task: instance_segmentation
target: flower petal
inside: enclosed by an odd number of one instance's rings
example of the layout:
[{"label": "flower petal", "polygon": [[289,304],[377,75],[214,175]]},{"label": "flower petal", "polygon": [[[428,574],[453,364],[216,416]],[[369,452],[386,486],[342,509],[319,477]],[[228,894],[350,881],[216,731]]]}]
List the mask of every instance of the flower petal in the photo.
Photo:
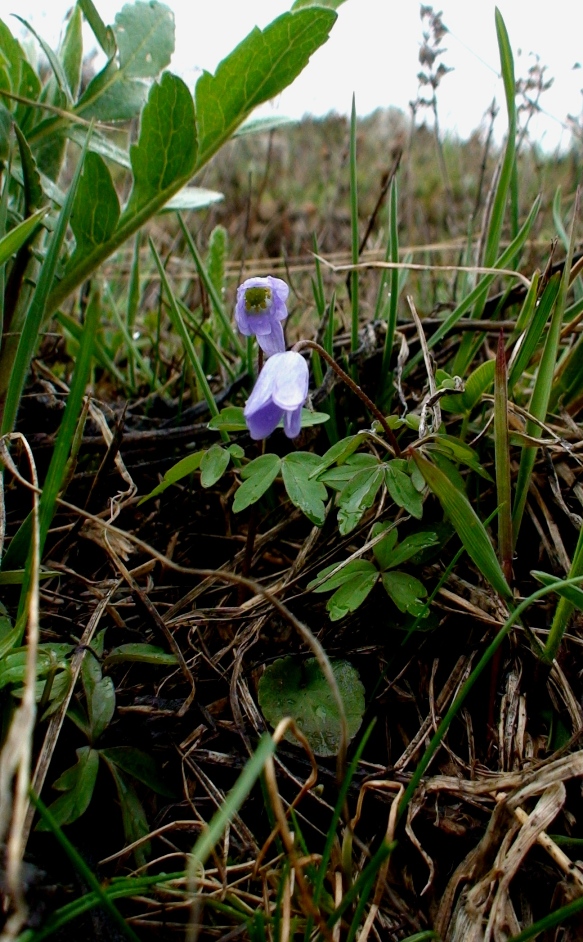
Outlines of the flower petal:
[{"label": "flower petal", "polygon": [[292,411],[288,411],[284,412],[284,431],[286,436],[291,439],[297,437],[301,430],[301,418],[302,406],[299,406],[298,408]]},{"label": "flower petal", "polygon": [[264,333],[257,331],[257,342],[266,355],[270,357],[276,354],[285,352],[285,341],[281,321],[272,321],[270,333]]},{"label": "flower petal", "polygon": [[[294,351],[288,351],[283,355],[285,359],[278,362],[276,370],[274,367],[274,379],[272,387],[272,394],[274,402],[285,410],[292,410],[304,404],[307,397],[309,382],[309,371],[307,363],[301,355]],[[273,362],[272,357],[267,363]]]},{"label": "flower petal", "polygon": [[256,410],[248,411],[248,405],[244,411],[245,419],[252,439],[259,440],[268,437],[276,428],[284,414],[282,409],[277,406],[271,400]]}]

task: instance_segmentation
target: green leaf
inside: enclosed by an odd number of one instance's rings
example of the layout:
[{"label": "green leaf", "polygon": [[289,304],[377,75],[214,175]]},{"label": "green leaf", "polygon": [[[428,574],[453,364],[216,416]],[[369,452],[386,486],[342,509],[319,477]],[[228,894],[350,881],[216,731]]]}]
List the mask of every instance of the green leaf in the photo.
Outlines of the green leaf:
[{"label": "green leaf", "polygon": [[512,599],[512,593],[507,583],[487,533],[464,493],[459,490],[442,471],[415,452],[413,457],[430,488],[438,498],[443,508],[450,518],[468,554],[482,574],[499,595],[507,599]]},{"label": "green leaf", "polygon": [[[148,91],[148,86],[141,80],[156,78],[169,63],[174,49],[174,16],[169,7],[154,0],[125,5],[116,16],[113,29],[119,52],[119,67],[112,54],[104,69],[90,82],[75,110],[86,119],[93,117],[101,121],[126,120],[137,115]],[[108,39],[98,27],[105,44],[111,45]]]},{"label": "green leaf", "polygon": [[100,16],[92,0],[78,0],[78,3],[85,17],[105,55],[110,58],[114,55],[116,48],[115,40],[112,29],[106,26]]},{"label": "green leaf", "polygon": [[[319,572],[316,578],[309,582],[307,588],[317,593],[326,592],[331,591],[343,585],[355,577],[364,574],[370,574],[375,573],[378,577],[378,572],[373,563],[362,559],[357,559],[350,562],[343,566],[338,570],[339,563],[334,563]],[[326,578],[328,573],[335,573],[328,578]]]},{"label": "green leaf", "polygon": [[384,531],[388,530],[386,536],[378,543],[373,548],[373,553],[379,567],[382,570],[388,567],[394,552],[394,548],[397,540],[398,532],[396,527],[390,523],[384,523],[380,522],[373,525],[371,536],[374,538],[378,537]]},{"label": "green leaf", "polygon": [[122,222],[148,208],[148,216],[159,209],[168,199],[161,199],[161,194],[168,193],[168,197],[174,195],[171,189],[177,180],[187,178],[194,170],[196,158],[196,141],[194,111],[192,96],[184,82],[170,73],[164,73],[160,82],[153,85],[141,116],[140,133],[138,143],[131,146],[130,155],[134,180],[129,202],[123,214]]},{"label": "green leaf", "polygon": [[440,400],[442,410],[454,413],[469,413],[493,384],[495,360],[486,360],[473,371],[464,382],[464,392],[460,394],[445,396]]},{"label": "green leaf", "polygon": [[100,663],[89,650],[83,661],[81,672],[83,681],[83,685],[86,697],[91,740],[95,742],[108,726],[115,711],[116,699],[113,681],[110,677],[103,677]]},{"label": "green leaf", "polygon": [[440,542],[436,533],[432,531],[424,531],[409,535],[400,543],[396,547],[390,555],[386,554],[387,558],[387,563],[380,568],[386,569],[398,566],[421,553],[428,548],[436,545]]},{"label": "green leaf", "polygon": [[[50,805],[50,810],[55,820],[60,826],[71,823],[84,814],[90,804],[94,789],[99,766],[99,754],[89,746],[83,746],[76,750],[77,758],[77,763],[62,774],[54,784],[55,789],[66,792]],[[50,830],[48,826],[42,821],[37,826],[37,830],[42,831]]]},{"label": "green leaf", "polygon": [[156,665],[172,665],[176,663],[176,655],[172,653],[168,653],[163,649],[157,646],[145,643],[134,642],[120,645],[112,649],[104,660],[104,667],[117,663],[129,662],[146,663]]},{"label": "green leaf", "polygon": [[174,792],[163,779],[156,763],[150,755],[137,748],[130,746],[117,746],[98,750],[99,754],[109,762],[114,764],[120,769],[159,794],[171,798],[176,797]]},{"label": "green leaf", "polygon": [[64,74],[72,99],[75,100],[77,96],[81,79],[83,55],[82,26],[82,16],[80,6],[76,3],[71,11],[62,47],[60,53]]},{"label": "green leaf", "polygon": [[223,475],[227,469],[231,459],[231,455],[228,450],[218,445],[213,445],[209,450],[204,453],[201,462],[201,487],[208,488],[214,485]]},{"label": "green leaf", "polygon": [[[305,735],[315,754],[325,756],[337,755],[340,744],[340,721],[334,696],[315,658],[311,658],[300,664],[295,657],[289,656],[278,660],[268,666],[259,682],[258,689],[259,704],[268,722],[275,727],[283,717],[291,716]],[[360,727],[365,707],[364,688],[356,670],[348,661],[336,661],[331,664],[345,709],[349,738],[353,738]],[[286,738],[293,739],[290,733]]]},{"label": "green leaf", "polygon": [[[369,562],[358,571],[354,571],[334,593],[328,601],[326,607],[331,621],[337,621],[354,611],[364,602],[378,581],[379,573],[375,566]],[[344,570],[349,568],[350,564]]]},{"label": "green leaf", "polygon": [[316,8],[283,14],[262,31],[256,28],[218,66],[214,75],[205,71],[198,79],[195,90],[198,135],[201,162],[205,162],[234,131],[255,107],[279,94],[303,69],[316,49],[326,41],[330,30],[336,19],[336,14],[331,10]]},{"label": "green leaf", "polygon": [[318,475],[320,480],[328,486],[335,490],[342,491],[346,485],[350,482],[357,472],[367,468],[378,467],[378,460],[374,455],[368,454],[356,454],[347,458],[343,464],[335,468],[330,468]]},{"label": "green leaf", "polygon": [[316,474],[325,470],[333,464],[342,465],[358,448],[367,436],[361,432],[344,438],[332,445],[325,453],[320,460],[318,469],[313,471],[311,475],[313,478]]},{"label": "green leaf", "polygon": [[244,482],[237,490],[233,503],[233,512],[239,512],[259,500],[271,485],[279,473],[281,466],[281,459],[272,453],[268,453],[253,460],[240,472]]},{"label": "green leaf", "polygon": [[[322,424],[329,421],[330,417],[327,413],[314,412],[308,409],[302,407],[301,414],[301,428],[308,428]],[[283,427],[283,420],[281,420],[277,427]]]},{"label": "green leaf", "polygon": [[326,514],[324,502],[327,498],[327,489],[321,482],[311,479],[311,476],[321,463],[318,456],[311,453],[301,452],[292,452],[282,459],[282,473],[284,485],[292,503],[296,506],[317,526],[323,526]]},{"label": "green leaf", "polygon": [[90,151],[86,155],[71,215],[71,225],[76,241],[76,246],[68,267],[73,268],[86,256],[97,247],[107,242],[116,228],[120,214],[119,200],[108,168],[101,156]]},{"label": "green leaf", "polygon": [[18,124],[14,124],[14,129],[18,143],[22,173],[22,179],[25,197],[26,216],[30,215],[34,210],[42,206],[45,201],[39,173],[32,152],[28,143]]},{"label": "green leaf", "polygon": [[469,467],[485,479],[489,481],[493,480],[491,476],[482,466],[474,449],[464,443],[454,436],[443,434],[439,434],[426,444],[429,451],[436,451],[453,461],[464,464]]},{"label": "green leaf", "polygon": [[151,498],[164,492],[168,487],[194,472],[200,467],[201,461],[205,453],[203,449],[182,459],[170,468],[164,475],[163,480],[150,493],[139,500],[138,506]]},{"label": "green leaf", "polygon": [[339,506],[338,517],[339,531],[344,536],[354,528],[367,509],[371,507],[383,480],[383,469],[376,460],[375,465],[357,472],[351,479],[344,489],[340,493],[338,498]]},{"label": "green leaf", "polygon": [[32,215],[16,226],[0,240],[0,265],[3,265],[32,235],[36,230],[47,213],[49,208],[45,207],[38,210]]},{"label": "green leaf", "polygon": [[391,497],[397,506],[403,507],[409,513],[418,519],[421,519],[423,512],[423,503],[422,496],[416,488],[411,480],[411,476],[395,466],[394,462],[388,462],[385,467],[385,479],[387,488]]},{"label": "green leaf", "polygon": [[421,614],[423,606],[420,600],[427,596],[427,591],[420,581],[411,575],[399,571],[382,573],[382,581],[386,591],[400,611],[404,613],[409,613],[415,616]]},{"label": "green leaf", "polygon": [[[583,612],[583,590],[574,585],[572,586],[562,586],[556,590],[558,594],[572,605]],[[550,586],[561,581],[561,580],[550,574],[540,571],[533,570],[530,574],[545,586]],[[572,575],[569,572],[569,577]]]},{"label": "green leaf", "polygon": [[[149,826],[143,806],[132,784],[121,770],[104,755],[105,760],[115,782],[119,800],[125,838],[129,845],[138,841],[149,833]],[[139,866],[145,866],[150,849],[150,842],[144,842],[134,849],[134,855],[136,862]]]}]

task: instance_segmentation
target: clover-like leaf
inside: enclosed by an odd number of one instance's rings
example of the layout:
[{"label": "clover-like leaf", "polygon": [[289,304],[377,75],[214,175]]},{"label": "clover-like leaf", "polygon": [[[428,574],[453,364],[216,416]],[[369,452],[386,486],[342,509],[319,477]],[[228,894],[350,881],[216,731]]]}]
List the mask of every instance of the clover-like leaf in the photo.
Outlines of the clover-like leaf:
[{"label": "clover-like leaf", "polygon": [[325,501],[327,497],[326,487],[321,482],[311,478],[311,475],[320,463],[319,457],[311,453],[303,452],[291,452],[282,461],[282,474],[285,487],[289,497],[293,504],[303,511],[310,521],[317,526],[323,526],[325,519]]},{"label": "clover-like leaf", "polygon": [[237,490],[233,503],[233,512],[239,512],[259,500],[271,485],[279,473],[281,466],[281,459],[270,452],[251,461],[241,472],[241,477],[245,479],[243,483]]},{"label": "clover-like leaf", "polygon": [[399,571],[390,571],[382,573],[382,581],[385,589],[397,607],[402,612],[407,612],[415,616],[421,614],[423,606],[420,600],[427,596],[427,591],[421,582],[409,574]]},{"label": "clover-like leaf", "polygon": [[395,462],[391,461],[385,467],[385,476],[387,489],[393,500],[398,506],[402,507],[410,514],[418,519],[422,518],[423,508],[421,495],[414,485],[409,474],[395,466]]},{"label": "clover-like leaf", "polygon": [[228,450],[218,445],[213,445],[209,450],[205,452],[201,461],[201,487],[208,488],[213,486],[224,474],[231,460],[231,455]]},{"label": "clover-like leaf", "polygon": [[383,469],[376,461],[373,466],[357,472],[341,492],[338,499],[339,506],[338,519],[339,530],[341,535],[345,535],[355,527],[367,509],[371,507],[383,480]]},{"label": "clover-like leaf", "polygon": [[[340,744],[340,720],[337,706],[332,692],[316,659],[308,659],[302,663],[292,656],[276,660],[267,667],[259,683],[258,692],[259,703],[264,715],[274,728],[283,717],[291,716],[304,734],[315,754],[323,756],[337,755]],[[349,738],[353,738],[360,727],[365,708],[364,688],[356,669],[348,661],[334,661],[331,665],[341,696],[346,716]],[[287,739],[294,740],[289,734]]]}]

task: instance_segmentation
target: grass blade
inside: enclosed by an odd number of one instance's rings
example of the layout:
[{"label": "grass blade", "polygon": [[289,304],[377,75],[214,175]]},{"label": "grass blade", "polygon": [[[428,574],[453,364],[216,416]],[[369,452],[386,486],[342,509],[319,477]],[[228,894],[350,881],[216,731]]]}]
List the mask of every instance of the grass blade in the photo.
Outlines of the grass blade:
[{"label": "grass blade", "polygon": [[[558,356],[561,330],[565,308],[574,248],[575,228],[579,199],[579,190],[577,190],[571,228],[569,249],[561,277],[555,306],[530,403],[529,411],[534,418],[544,422],[549,408],[554,406],[551,400],[553,390],[556,386],[555,371]],[[513,529],[515,544],[518,536],[526,502],[530,480],[536,458],[537,450],[530,447],[522,450],[516,487],[513,511]],[[542,431],[539,425],[530,420],[525,427],[526,435],[540,439]]]},{"label": "grass blade", "polygon": [[[496,276],[489,274],[484,276],[470,293],[443,322],[427,341],[427,345],[430,350],[445,337],[467,311],[485,301],[488,290]],[[502,269],[507,267],[526,243],[542,202],[538,196],[527,218],[516,237],[498,258],[492,267]],[[409,375],[421,361],[424,354],[419,350],[408,362],[403,371],[403,377]]]},{"label": "grass blade", "polygon": [[[169,283],[163,264],[151,239],[150,246],[159,272],[162,285],[168,300],[168,312],[173,326],[182,341],[186,356],[195,374],[212,417],[219,416],[219,411],[193,343]],[[229,435],[222,430],[221,435],[224,441],[229,441]]]},{"label": "grass blade", "polygon": [[359,260],[358,205],[357,183],[356,126],[356,118],[355,97],[353,93],[352,102],[350,136],[350,201],[351,223],[351,251],[352,263],[354,267],[350,274],[351,300],[351,350],[353,354],[358,348],[359,342],[358,338],[359,322],[359,280],[357,267]]},{"label": "grass blade", "polygon": [[503,332],[501,330],[499,337],[496,360],[494,391],[494,432],[497,499],[498,511],[498,550],[503,572],[508,583],[512,583],[512,563],[513,549],[511,503],[511,482],[508,416],[507,374]]},{"label": "grass blade", "polygon": [[229,338],[234,349],[241,358],[245,360],[245,349],[234,329],[231,320],[226,314],[222,301],[212,280],[209,275],[194,241],[180,213],[177,213],[178,219],[183,233],[201,279],[214,307],[216,313],[226,334]]},{"label": "grass blade", "polygon": [[2,416],[1,431],[4,435],[13,430],[30,363],[36,346],[47,308],[48,297],[53,282],[58,259],[65,236],[89,141],[88,135],[53,233],[28,310],[13,362],[7,362],[8,358],[4,354],[0,362],[0,385],[6,388],[6,399]]},{"label": "grass blade", "polygon": [[467,498],[441,470],[422,457],[418,452],[413,452],[413,459],[433,493],[437,496],[456,530],[469,556],[490,584],[502,598],[511,599],[512,594],[486,531]]}]

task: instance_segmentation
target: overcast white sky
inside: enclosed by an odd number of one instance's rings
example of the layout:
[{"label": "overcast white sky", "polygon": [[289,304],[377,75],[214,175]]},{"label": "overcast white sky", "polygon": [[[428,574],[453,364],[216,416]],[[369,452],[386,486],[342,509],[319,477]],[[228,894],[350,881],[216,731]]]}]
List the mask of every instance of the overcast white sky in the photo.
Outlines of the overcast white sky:
[{"label": "overcast white sky", "polygon": [[[348,0],[341,7],[328,43],[320,49],[295,83],[270,108],[290,117],[300,117],[307,112],[321,116],[331,110],[348,114],[354,91],[359,114],[366,114],[380,106],[393,105],[405,110],[417,93],[418,53],[422,35],[418,0]],[[583,0],[555,0],[549,7],[529,0],[499,0],[515,56],[516,77],[526,74],[533,52],[539,55],[555,83],[540,102],[546,114],[539,116],[531,127],[547,149],[570,142],[569,132],[563,129],[568,114],[580,116],[583,108],[583,69],[573,67],[583,61]],[[494,96],[503,103],[494,19],[495,0],[443,0],[435,5],[450,33],[441,44],[448,49],[442,61],[456,70],[444,78],[438,94],[442,126],[466,136],[479,125]],[[166,0],[176,17],[176,50],[171,67],[192,85],[200,68],[214,70],[216,64],[256,25],[262,27],[292,6],[290,0]],[[25,18],[53,45],[57,45],[60,27],[72,0],[0,0],[0,16],[16,34],[22,35],[20,24],[9,16],[14,12]],[[104,20],[110,24],[123,3],[119,0],[94,0]],[[503,117],[498,120],[503,134]]]}]

